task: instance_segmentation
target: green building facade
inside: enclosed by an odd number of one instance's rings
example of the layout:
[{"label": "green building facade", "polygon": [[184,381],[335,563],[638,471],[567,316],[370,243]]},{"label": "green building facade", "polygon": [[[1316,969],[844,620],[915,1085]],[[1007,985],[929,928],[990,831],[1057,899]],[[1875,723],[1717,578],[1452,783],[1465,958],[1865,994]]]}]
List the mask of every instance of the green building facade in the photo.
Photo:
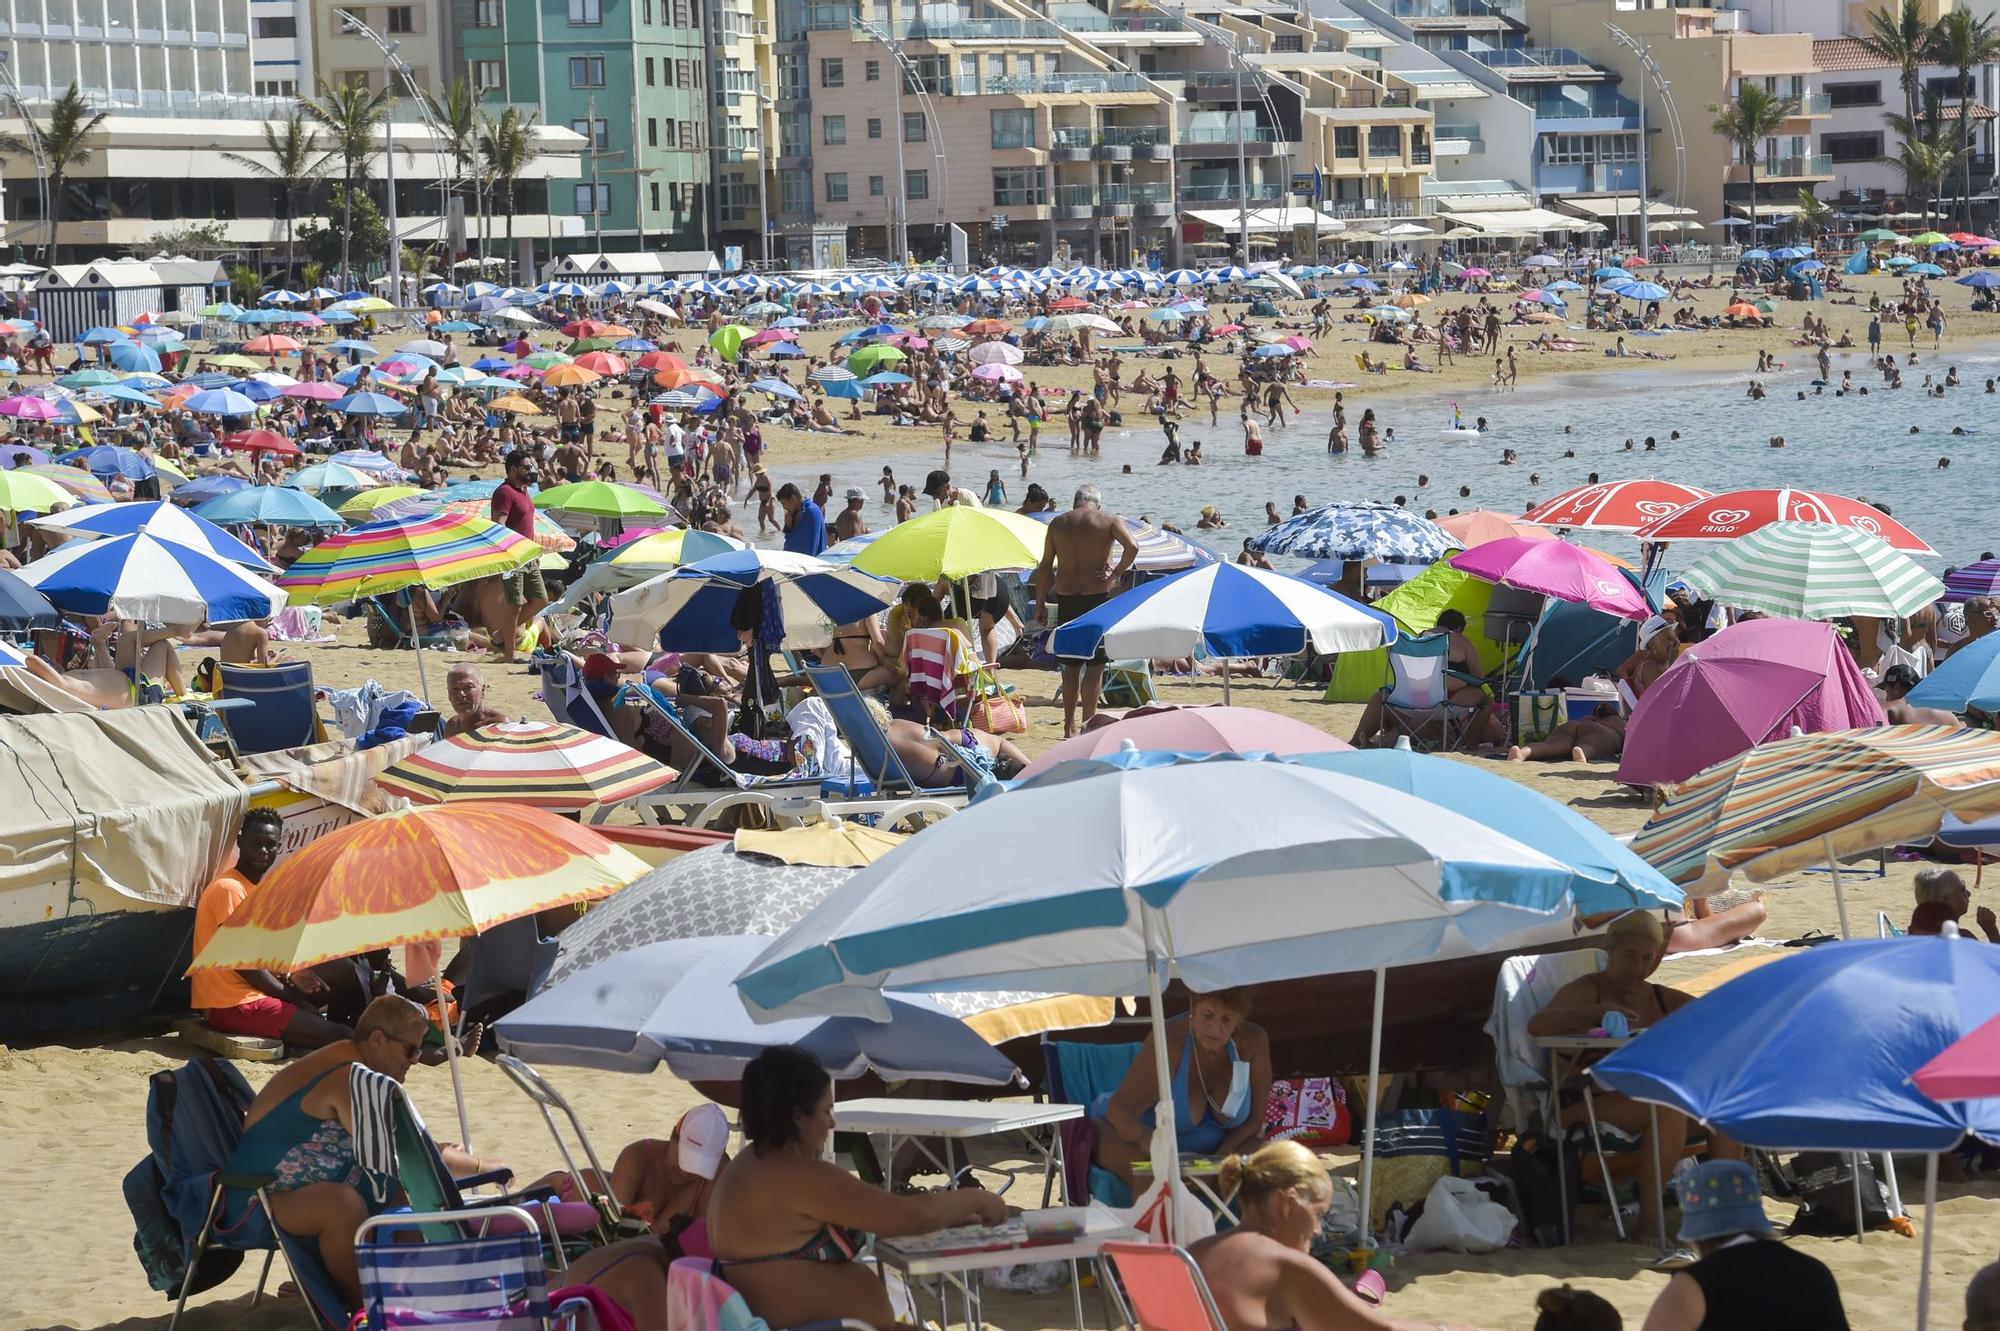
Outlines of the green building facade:
[{"label": "green building facade", "polygon": [[539,106],[542,122],[572,129],[590,141],[576,182],[552,182],[548,212],[581,218],[584,235],[555,242],[556,252],[709,248],[707,199],[712,172],[707,55],[703,35],[703,0],[472,0],[472,21],[463,32],[468,75],[487,103]]}]

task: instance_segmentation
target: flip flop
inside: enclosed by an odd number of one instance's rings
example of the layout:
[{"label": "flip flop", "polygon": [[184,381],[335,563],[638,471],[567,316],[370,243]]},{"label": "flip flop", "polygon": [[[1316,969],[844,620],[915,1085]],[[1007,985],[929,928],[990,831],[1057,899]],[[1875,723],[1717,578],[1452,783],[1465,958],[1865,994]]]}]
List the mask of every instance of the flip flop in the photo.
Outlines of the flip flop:
[{"label": "flip flop", "polygon": [[1380,1306],[1386,1294],[1386,1281],[1379,1271],[1371,1269],[1361,1273],[1353,1283],[1352,1290],[1363,1302],[1373,1306]]}]

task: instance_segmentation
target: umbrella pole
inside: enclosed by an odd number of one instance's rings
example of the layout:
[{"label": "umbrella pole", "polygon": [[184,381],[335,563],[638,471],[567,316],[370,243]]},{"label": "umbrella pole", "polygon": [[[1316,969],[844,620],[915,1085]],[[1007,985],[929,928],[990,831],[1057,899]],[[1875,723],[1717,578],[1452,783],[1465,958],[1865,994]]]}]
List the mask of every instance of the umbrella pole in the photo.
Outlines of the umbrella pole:
[{"label": "umbrella pole", "polygon": [[1925,1182],[1925,1214],[1919,1286],[1917,1300],[1917,1331],[1926,1331],[1927,1326],[1934,1230],[1936,1221],[1938,1160],[1938,1153],[1932,1152],[1927,1159]]},{"label": "umbrella pole", "polygon": [[1221,661],[1224,686],[1224,705],[1231,705],[1232,698],[1231,691],[1231,671],[1229,670],[1230,660],[1225,658]]},{"label": "umbrella pole", "polygon": [[1370,1053],[1361,1178],[1360,1226],[1363,1246],[1367,1246],[1371,1240],[1372,1175],[1376,1126],[1386,981],[1386,968],[1376,967],[1370,1034]]},{"label": "umbrella pole", "polygon": [[1822,843],[1827,859],[1828,866],[1833,878],[1842,940],[1852,939],[1844,891],[1844,882],[1838,858],[1829,836],[1822,836]]},{"label": "umbrella pole", "polygon": [[423,650],[420,636],[418,631],[413,596],[409,608],[410,630],[417,663],[421,691],[427,708],[432,704],[428,689],[427,678],[424,668]]},{"label": "umbrella pole", "polygon": [[452,1082],[457,1115],[460,1127],[461,1144],[469,1154],[472,1150],[472,1138],[459,1064],[458,1043],[444,1014],[444,1003],[441,995],[439,1005],[438,1024],[444,1039]]},{"label": "umbrella pole", "polygon": [[1155,1178],[1163,1182],[1169,1195],[1168,1220],[1169,1238],[1175,1242],[1181,1237],[1173,1232],[1177,1227],[1178,1213],[1173,1199],[1183,1188],[1179,1175],[1177,1142],[1174,1136],[1175,1126],[1171,1063],[1167,1052],[1156,919],[1152,907],[1142,906],[1142,928],[1145,946],[1149,1009],[1156,1077],[1155,1142],[1162,1127],[1173,1149],[1164,1162],[1156,1158],[1153,1162]]}]

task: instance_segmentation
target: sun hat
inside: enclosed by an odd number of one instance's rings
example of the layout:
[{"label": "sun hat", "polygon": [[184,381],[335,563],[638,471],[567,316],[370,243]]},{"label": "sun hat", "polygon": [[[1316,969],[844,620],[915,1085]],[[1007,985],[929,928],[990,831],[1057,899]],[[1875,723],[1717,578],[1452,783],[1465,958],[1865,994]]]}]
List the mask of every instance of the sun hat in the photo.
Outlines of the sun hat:
[{"label": "sun hat", "polygon": [[702,1178],[713,1179],[719,1170],[730,1132],[726,1116],[720,1108],[710,1102],[692,1107],[683,1115],[674,1132],[678,1140],[677,1159],[681,1169]]},{"label": "sun hat", "polygon": [[1699,1242],[1746,1234],[1768,1234],[1772,1227],[1764,1211],[1756,1173],[1745,1161],[1717,1160],[1700,1164],[1681,1174],[1676,1186],[1682,1209],[1679,1237],[1682,1242]]},{"label": "sun hat", "polygon": [[1672,628],[1672,624],[1665,616],[1656,614],[1647,619],[1641,626],[1638,637],[1639,645],[1644,646],[1658,633]]},{"label": "sun hat", "polygon": [[866,494],[861,488],[851,487],[845,490],[845,497],[847,500],[866,499]]}]

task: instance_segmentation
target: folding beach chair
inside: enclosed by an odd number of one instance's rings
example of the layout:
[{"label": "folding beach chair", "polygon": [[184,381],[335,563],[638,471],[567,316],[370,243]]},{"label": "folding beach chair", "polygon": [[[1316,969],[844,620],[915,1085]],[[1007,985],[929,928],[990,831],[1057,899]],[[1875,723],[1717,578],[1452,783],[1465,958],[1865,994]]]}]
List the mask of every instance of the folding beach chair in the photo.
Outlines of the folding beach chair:
[{"label": "folding beach chair", "polygon": [[1447,663],[1450,646],[1450,634],[1435,632],[1412,638],[1401,638],[1386,650],[1390,681],[1385,701],[1385,714],[1419,751],[1441,748],[1448,751],[1462,747],[1467,734],[1466,724],[1479,709],[1451,703],[1450,696],[1462,683],[1484,685],[1484,679],[1451,669]]},{"label": "folding beach chair", "polygon": [[266,753],[318,743],[326,737],[316,710],[312,666],[308,660],[268,666],[256,666],[219,663],[217,696],[232,699],[249,699],[253,705],[219,710],[222,720],[238,753]]},{"label": "folding beach chair", "polygon": [[[729,808],[754,807],[775,818],[788,806],[800,809],[820,797],[822,783],[818,778],[781,774],[763,776],[735,771],[689,727],[677,709],[649,688],[641,685],[626,685],[614,696],[613,705],[644,708],[677,734],[698,757],[698,761],[684,765],[674,782],[633,802],[642,813],[673,809],[692,826],[707,826]],[[721,783],[714,786],[699,786],[695,782],[706,779]]]},{"label": "folding beach chair", "polygon": [[[1088,1042],[1051,1040],[1045,1036],[1041,1042],[1045,1086],[1049,1102],[1089,1106],[1101,1095],[1115,1092],[1144,1046],[1140,1043],[1097,1044]],[[1065,1191],[1072,1204],[1085,1196],[1124,1208],[1132,1204],[1131,1189],[1120,1176],[1094,1165],[1095,1128],[1088,1116],[1058,1125],[1065,1165]],[[1044,1207],[1051,1201],[1045,1188]]]},{"label": "folding beach chair", "polygon": [[1176,1245],[1106,1242],[1100,1252],[1118,1278],[1107,1283],[1125,1325],[1140,1331],[1228,1331],[1199,1267],[1184,1249]]},{"label": "folding beach chair", "polygon": [[[609,1190],[610,1171],[604,1168],[575,1109],[548,1079],[530,1065],[509,1054],[499,1054],[495,1061],[505,1075],[535,1103],[550,1131],[566,1169],[574,1183],[577,1197],[588,1198],[599,1210],[607,1225],[615,1232],[624,1215],[620,1202]],[[577,1144],[574,1152],[556,1118],[561,1114]]]},{"label": "folding beach chair", "polygon": [[612,725],[597,699],[589,690],[574,660],[565,652],[536,651],[530,658],[541,679],[544,699],[556,721],[608,738],[616,738]]},{"label": "folding beach chair", "polygon": [[[496,1206],[452,1211],[427,1211],[371,1217],[357,1231],[356,1258],[362,1289],[362,1314],[355,1325],[373,1331],[389,1331],[393,1328],[424,1328],[428,1331],[552,1331],[546,1267],[530,1216],[518,1207]],[[406,1242],[412,1228],[424,1234],[421,1242]]]},{"label": "folding beach chair", "polygon": [[[870,783],[875,800],[897,801],[922,800],[955,808],[963,806],[971,793],[964,784],[947,787],[923,787],[914,780],[846,667],[807,667],[805,674],[829,710],[851,750],[854,770]],[[860,793],[850,785],[850,794]]]}]

